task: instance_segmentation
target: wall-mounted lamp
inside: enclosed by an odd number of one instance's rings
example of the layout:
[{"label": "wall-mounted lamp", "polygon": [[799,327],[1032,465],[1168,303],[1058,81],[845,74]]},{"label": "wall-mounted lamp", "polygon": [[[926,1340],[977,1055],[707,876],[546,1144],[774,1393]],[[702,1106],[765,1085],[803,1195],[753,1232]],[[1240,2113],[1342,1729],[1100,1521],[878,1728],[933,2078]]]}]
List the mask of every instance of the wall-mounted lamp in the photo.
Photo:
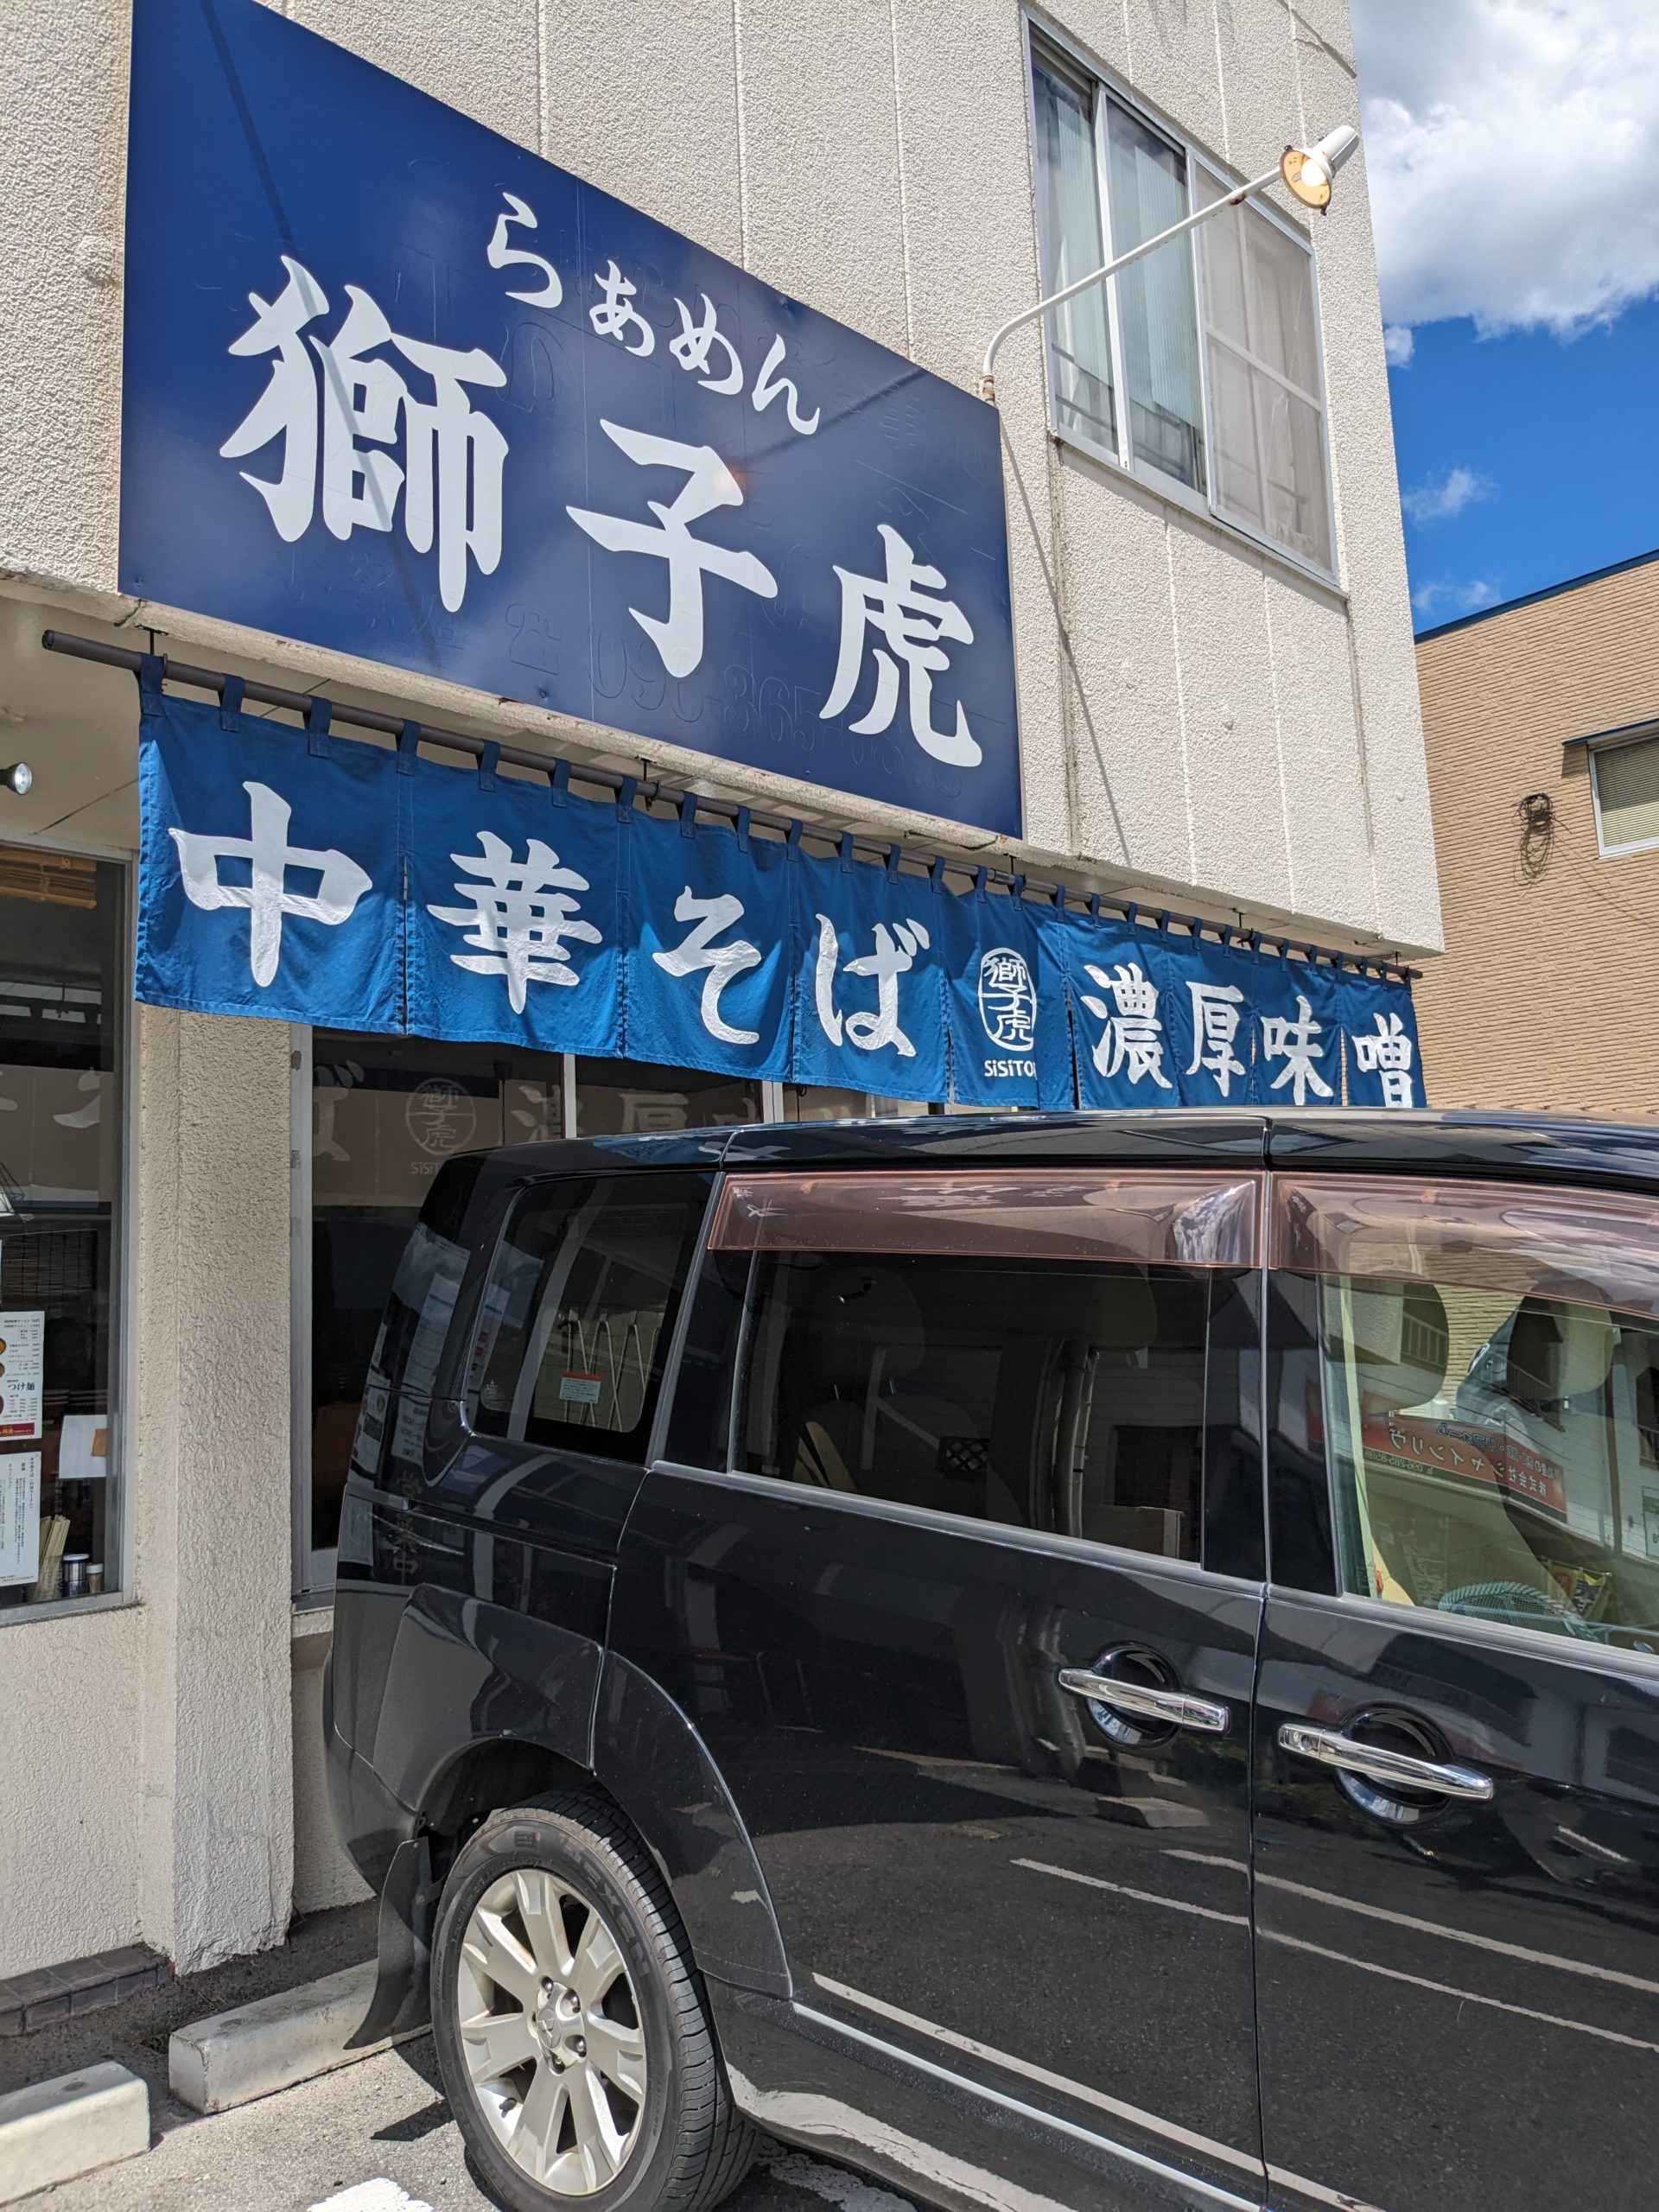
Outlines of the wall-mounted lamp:
[{"label": "wall-mounted lamp", "polygon": [[1306,206],[1323,211],[1331,200],[1333,175],[1349,158],[1359,144],[1359,133],[1353,126],[1342,124],[1307,149],[1287,146],[1280,165],[1282,181],[1294,197]]},{"label": "wall-mounted lamp", "polygon": [[19,797],[25,796],[33,785],[34,772],[27,762],[19,761],[0,772],[0,787]]}]

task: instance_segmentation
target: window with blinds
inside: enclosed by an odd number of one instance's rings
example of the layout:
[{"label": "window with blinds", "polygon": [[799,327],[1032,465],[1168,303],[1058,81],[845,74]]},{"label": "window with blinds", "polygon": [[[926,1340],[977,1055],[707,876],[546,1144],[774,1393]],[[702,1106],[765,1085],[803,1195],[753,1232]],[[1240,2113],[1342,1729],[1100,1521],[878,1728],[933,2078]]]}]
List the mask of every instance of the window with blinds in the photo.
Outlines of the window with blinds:
[{"label": "window with blinds", "polygon": [[1659,733],[1636,741],[1592,749],[1591,762],[1600,851],[1605,855],[1659,843]]}]

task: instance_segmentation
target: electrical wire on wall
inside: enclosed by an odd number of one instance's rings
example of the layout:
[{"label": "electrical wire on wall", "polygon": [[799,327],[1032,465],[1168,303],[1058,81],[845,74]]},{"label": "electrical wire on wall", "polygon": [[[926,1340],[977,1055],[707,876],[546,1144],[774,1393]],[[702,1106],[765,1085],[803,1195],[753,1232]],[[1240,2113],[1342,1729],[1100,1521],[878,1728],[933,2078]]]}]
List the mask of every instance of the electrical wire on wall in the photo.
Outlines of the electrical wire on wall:
[{"label": "electrical wire on wall", "polygon": [[1659,921],[1652,912],[1643,912],[1610,892],[1600,879],[1601,863],[1599,854],[1591,854],[1588,865],[1582,852],[1575,849],[1572,818],[1563,822],[1549,792],[1528,793],[1516,803],[1515,813],[1521,830],[1516,865],[1516,880],[1533,883],[1541,879],[1554,861],[1560,859],[1586,897],[1643,929],[1659,931]]},{"label": "electrical wire on wall", "polygon": [[1553,799],[1547,791],[1536,791],[1525,795],[1516,802],[1516,813],[1521,827],[1516,870],[1521,880],[1532,883],[1540,880],[1548,869],[1554,851],[1556,820]]}]

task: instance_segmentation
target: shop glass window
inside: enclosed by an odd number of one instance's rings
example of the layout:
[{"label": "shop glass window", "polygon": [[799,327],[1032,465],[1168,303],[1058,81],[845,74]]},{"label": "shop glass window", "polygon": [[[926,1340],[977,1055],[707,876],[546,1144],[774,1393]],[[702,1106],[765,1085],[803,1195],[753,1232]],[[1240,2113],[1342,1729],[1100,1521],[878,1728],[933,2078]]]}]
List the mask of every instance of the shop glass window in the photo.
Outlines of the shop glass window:
[{"label": "shop glass window", "polygon": [[[1296,231],[1254,206],[1228,212],[1047,315],[1052,420],[1056,431],[1178,497],[1201,501],[1217,516],[1326,575],[1333,569],[1329,480],[1313,253]],[[1057,289],[1219,198],[1231,188],[1193,149],[1100,83],[1064,48],[1033,29],[1031,48],[1039,226],[1045,290]]]},{"label": "shop glass window", "polygon": [[112,1592],[120,1586],[120,1408],[118,1394],[119,1247],[124,1116],[123,1024],[127,997],[124,871],[115,863],[0,846],[0,1606],[14,1608]]},{"label": "shop glass window", "polygon": [[1179,1189],[1167,1179],[1014,1170],[1000,1173],[731,1179],[711,1231],[711,1272],[733,1275],[751,1254],[729,1460],[734,1470],[1192,1561],[1201,1551],[1213,1269],[1249,1264],[1254,1241],[1254,1185],[1217,1179]]},{"label": "shop glass window", "polygon": [[1311,1446],[1322,1445],[1330,1477],[1342,1588],[1350,1594],[1529,1629],[1563,1638],[1659,1653],[1659,1469],[1655,1461],[1656,1373],[1659,1371],[1659,1205],[1608,1194],[1498,1186],[1395,1187],[1382,1179],[1362,1186],[1311,1179],[1278,1191],[1275,1259],[1313,1277],[1319,1350],[1304,1410]]},{"label": "shop glass window", "polygon": [[780,1086],[782,1119],[795,1123],[833,1122],[857,1119],[906,1118],[924,1116],[933,1110],[927,1103],[894,1099],[835,1087],[787,1084]]},{"label": "shop glass window", "polygon": [[1605,855],[1659,843],[1659,734],[1639,741],[1596,748],[1592,752],[1591,766],[1599,849]]},{"label": "shop glass window", "polygon": [[674,1314],[708,1201],[708,1179],[691,1173],[621,1176],[589,1181],[560,1179],[536,1190],[521,1203],[493,1262],[467,1363],[474,1427],[482,1434],[636,1459],[644,1455]]},{"label": "shop glass window", "polygon": [[721,1075],[628,1061],[577,1058],[575,1077],[575,1135],[583,1138],[646,1134],[754,1122],[764,1117],[760,1083]]}]

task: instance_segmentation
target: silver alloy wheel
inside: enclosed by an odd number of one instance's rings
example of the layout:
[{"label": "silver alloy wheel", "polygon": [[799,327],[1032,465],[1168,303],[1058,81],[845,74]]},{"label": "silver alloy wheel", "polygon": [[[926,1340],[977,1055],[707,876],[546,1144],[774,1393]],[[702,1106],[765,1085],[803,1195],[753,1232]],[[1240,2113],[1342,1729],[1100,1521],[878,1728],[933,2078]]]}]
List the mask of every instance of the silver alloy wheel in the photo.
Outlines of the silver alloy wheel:
[{"label": "silver alloy wheel", "polygon": [[647,2064],[637,1993],[613,1933],[593,1900],[569,1879],[537,1868],[519,1868],[500,1877],[480,1897],[467,1923],[459,1960],[457,1998],[461,2044],[477,2102],[505,2151],[533,2181],[558,2196],[590,2196],[616,2177],[635,2145],[644,2110]]}]

